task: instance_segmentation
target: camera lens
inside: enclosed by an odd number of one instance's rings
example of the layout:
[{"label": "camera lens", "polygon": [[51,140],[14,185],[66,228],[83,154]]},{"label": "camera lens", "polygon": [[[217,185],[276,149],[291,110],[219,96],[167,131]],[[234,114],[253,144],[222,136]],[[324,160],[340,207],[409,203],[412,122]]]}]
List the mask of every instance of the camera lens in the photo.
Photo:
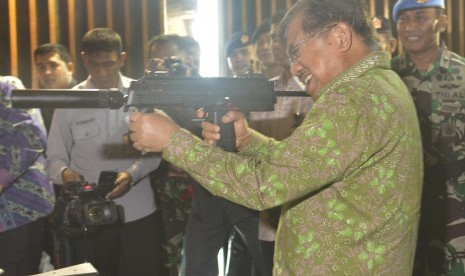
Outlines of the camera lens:
[{"label": "camera lens", "polygon": [[84,213],[83,217],[84,219],[83,224],[89,226],[93,226],[109,224],[116,222],[118,218],[117,207],[115,203],[111,201],[106,201],[101,199],[90,202],[85,203],[83,209],[82,209]]},{"label": "camera lens", "polygon": [[174,77],[186,77],[188,68],[184,65],[182,59],[176,56],[172,56],[170,57],[165,59],[163,65],[168,71],[168,75]]},{"label": "camera lens", "polygon": [[88,209],[88,216],[91,222],[99,222],[103,220],[105,211],[103,207],[99,205],[95,205]]},{"label": "camera lens", "polygon": [[187,70],[186,66],[185,66],[181,63],[173,63],[169,68],[169,74],[170,76],[181,77],[185,77],[187,74]]}]

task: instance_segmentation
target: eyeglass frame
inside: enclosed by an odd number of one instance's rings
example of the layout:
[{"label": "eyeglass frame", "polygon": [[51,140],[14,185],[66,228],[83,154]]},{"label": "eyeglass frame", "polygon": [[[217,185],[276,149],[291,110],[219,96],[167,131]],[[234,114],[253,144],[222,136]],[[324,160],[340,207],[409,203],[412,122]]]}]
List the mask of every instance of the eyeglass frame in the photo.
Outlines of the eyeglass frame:
[{"label": "eyeglass frame", "polygon": [[287,53],[288,57],[289,64],[292,66],[297,60],[300,56],[300,50],[301,48],[309,39],[314,37],[318,35],[332,27],[338,24],[339,24],[339,22],[335,22],[326,25],[319,29],[318,31],[311,34],[307,35],[301,40],[299,42],[290,44],[288,47]]}]

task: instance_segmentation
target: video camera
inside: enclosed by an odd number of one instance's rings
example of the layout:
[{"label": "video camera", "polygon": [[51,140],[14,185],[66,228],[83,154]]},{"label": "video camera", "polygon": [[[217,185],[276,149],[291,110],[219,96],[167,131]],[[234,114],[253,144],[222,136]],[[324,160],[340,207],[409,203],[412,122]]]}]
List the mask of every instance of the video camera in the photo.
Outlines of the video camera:
[{"label": "video camera", "polygon": [[165,58],[163,64],[163,65],[167,70],[167,75],[173,77],[187,77],[188,73],[188,66],[183,63],[182,59],[176,56],[170,56],[172,57]]},{"label": "video camera", "polygon": [[123,209],[113,201],[105,199],[105,195],[114,188],[114,182],[116,178],[117,172],[111,171],[102,171],[97,185],[93,183],[88,183],[84,181],[71,182],[65,183],[65,188],[71,192],[71,198],[66,205],[63,215],[63,225],[67,227],[81,229],[89,227],[113,224],[123,220]]},{"label": "video camera", "polygon": [[149,68],[150,72],[155,72],[159,75],[175,77],[185,77],[189,76],[189,72],[190,72],[189,68],[183,61],[180,57],[174,56],[169,56],[171,57],[164,58],[161,63],[157,63],[157,59],[153,58],[149,61]]}]

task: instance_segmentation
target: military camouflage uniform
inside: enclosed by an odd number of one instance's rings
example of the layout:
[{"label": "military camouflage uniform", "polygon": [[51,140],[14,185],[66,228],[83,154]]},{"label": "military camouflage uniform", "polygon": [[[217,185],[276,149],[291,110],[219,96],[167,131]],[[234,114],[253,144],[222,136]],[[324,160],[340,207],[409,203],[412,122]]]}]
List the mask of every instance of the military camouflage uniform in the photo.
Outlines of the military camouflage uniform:
[{"label": "military camouflage uniform", "polygon": [[421,72],[415,68],[408,55],[404,54],[393,59],[392,64],[393,69],[398,72],[411,91],[418,113],[422,134],[425,164],[425,172],[421,221],[417,254],[417,267],[424,269],[427,265],[429,272],[450,275],[465,275],[464,267],[465,263],[465,214],[464,210],[465,178],[465,58],[447,50],[442,44],[440,53],[438,57],[426,72]]},{"label": "military camouflage uniform", "polygon": [[192,190],[192,184],[193,180],[188,175],[169,163],[163,162],[160,169],[156,173],[152,175],[152,180],[155,185],[155,187],[162,212],[164,226],[165,242],[165,247],[167,258],[165,265],[168,270],[168,275],[173,276],[179,275],[179,271],[184,269],[182,267],[182,257],[183,243],[186,225],[190,212],[193,193]]}]

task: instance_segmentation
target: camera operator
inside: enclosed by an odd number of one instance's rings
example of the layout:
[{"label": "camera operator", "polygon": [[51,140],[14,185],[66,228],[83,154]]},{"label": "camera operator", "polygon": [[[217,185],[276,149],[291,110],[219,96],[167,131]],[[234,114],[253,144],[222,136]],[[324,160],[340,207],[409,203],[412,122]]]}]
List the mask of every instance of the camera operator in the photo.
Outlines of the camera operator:
[{"label": "camera operator", "polygon": [[[127,145],[127,125],[125,118],[130,114],[122,109],[55,109],[48,141],[47,155],[48,161],[47,172],[53,183],[64,184],[65,191],[70,192],[70,183],[76,182],[97,183],[102,171],[112,171],[116,173],[113,189],[104,196],[124,209],[124,220],[120,223],[98,226],[97,232],[88,233],[82,237],[70,238],[73,257],[72,263],[77,264],[87,261],[93,264],[101,276],[126,275],[163,275],[161,263],[162,258],[160,216],[156,209],[155,201],[148,174],[160,165],[160,156],[148,154],[141,155],[131,149],[131,145]],[[117,88],[125,93],[131,80],[120,73],[120,69],[125,63],[126,53],[122,51],[121,36],[112,30],[104,28],[90,30],[83,38],[81,55],[85,67],[89,74],[88,79],[78,85],[73,89],[102,89]]]}]

